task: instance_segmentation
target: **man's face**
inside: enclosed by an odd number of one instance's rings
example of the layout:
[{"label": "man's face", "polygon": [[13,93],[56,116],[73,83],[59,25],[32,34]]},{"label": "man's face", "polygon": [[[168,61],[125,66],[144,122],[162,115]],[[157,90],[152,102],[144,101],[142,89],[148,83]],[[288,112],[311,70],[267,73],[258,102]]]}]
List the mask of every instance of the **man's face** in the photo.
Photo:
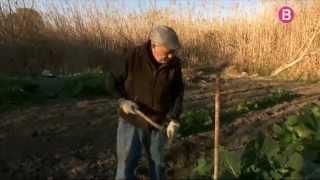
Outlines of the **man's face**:
[{"label": "man's face", "polygon": [[152,44],[152,53],[154,57],[158,63],[163,64],[167,63],[174,57],[175,53],[175,51],[174,50],[170,50],[164,46],[162,45],[160,45]]}]

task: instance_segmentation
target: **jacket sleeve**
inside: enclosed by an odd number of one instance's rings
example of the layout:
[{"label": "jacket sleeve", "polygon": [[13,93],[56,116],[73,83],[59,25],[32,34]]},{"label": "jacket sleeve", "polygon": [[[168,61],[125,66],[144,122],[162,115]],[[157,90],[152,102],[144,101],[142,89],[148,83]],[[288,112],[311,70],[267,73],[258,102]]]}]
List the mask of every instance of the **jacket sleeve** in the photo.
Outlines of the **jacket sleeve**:
[{"label": "jacket sleeve", "polygon": [[125,89],[125,82],[127,78],[128,74],[128,64],[130,60],[133,55],[134,51],[130,51],[125,55],[123,56],[118,58],[117,61],[119,61],[119,63],[118,67],[110,67],[109,71],[106,74],[106,78],[105,83],[106,81],[106,87],[107,91],[112,97],[117,99],[122,98],[126,98],[127,96]]},{"label": "jacket sleeve", "polygon": [[173,97],[168,114],[167,113],[167,118],[172,119],[173,119],[179,122],[180,120],[180,116],[182,112],[183,108],[184,87],[183,78],[181,69],[181,65],[179,65],[176,75],[174,85],[172,92],[173,92]]}]

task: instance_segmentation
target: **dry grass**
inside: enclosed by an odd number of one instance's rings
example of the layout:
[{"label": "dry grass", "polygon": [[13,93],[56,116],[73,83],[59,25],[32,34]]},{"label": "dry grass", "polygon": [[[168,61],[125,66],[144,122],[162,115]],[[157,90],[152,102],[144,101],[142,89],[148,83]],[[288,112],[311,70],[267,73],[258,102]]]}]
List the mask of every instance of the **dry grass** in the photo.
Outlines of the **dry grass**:
[{"label": "dry grass", "polygon": [[[294,21],[288,24],[281,24],[276,17],[277,9],[281,4],[265,1],[269,8],[259,14],[256,20],[242,14],[238,19],[205,19],[199,15],[197,19],[192,19],[187,15],[177,17],[173,15],[174,8],[158,10],[154,9],[144,12],[125,15],[118,12],[106,13],[112,10],[107,8],[99,9],[93,0],[90,6],[83,7],[74,5],[68,10],[51,4],[48,12],[41,14],[43,21],[41,28],[27,28],[26,19],[14,21],[8,17],[18,13],[14,12],[15,7],[9,7],[7,3],[1,3],[0,21],[0,46],[1,54],[0,72],[29,73],[37,73],[46,68],[53,71],[65,73],[83,71],[88,69],[110,64],[116,57],[127,49],[146,40],[150,29],[156,24],[165,24],[173,27],[178,32],[184,48],[179,52],[185,63],[185,67],[191,67],[204,65],[227,58],[240,71],[245,71],[249,73],[257,73],[261,75],[267,75],[280,66],[293,60],[299,56],[303,50],[307,48],[307,53],[301,63],[280,74],[280,78],[289,79],[320,79],[320,61],[319,56],[320,35],[319,33],[309,47],[304,47],[313,34],[317,31],[316,27],[320,20],[320,2],[310,0],[308,4],[298,3],[301,1],[289,1],[296,13]],[[197,16],[192,11],[189,15]],[[35,26],[33,21],[28,25]]]}]

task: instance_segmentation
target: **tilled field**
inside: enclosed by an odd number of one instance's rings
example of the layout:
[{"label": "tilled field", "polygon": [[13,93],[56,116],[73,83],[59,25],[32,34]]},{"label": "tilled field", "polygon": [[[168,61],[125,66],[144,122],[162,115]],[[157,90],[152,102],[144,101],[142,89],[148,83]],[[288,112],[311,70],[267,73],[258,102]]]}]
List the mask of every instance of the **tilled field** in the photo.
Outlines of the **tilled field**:
[{"label": "tilled field", "polygon": [[[116,101],[107,99],[92,100],[37,106],[6,112],[0,114],[0,179],[78,179],[113,179],[116,166],[115,143],[117,126]],[[267,131],[273,123],[282,121],[290,114],[296,113],[306,104],[314,102],[320,102],[320,83],[287,82],[261,79],[243,78],[239,79],[227,79],[222,81],[222,111],[227,111],[233,108],[245,100],[252,99],[258,100],[266,96],[274,90],[279,88],[294,92],[298,96],[289,101],[284,101],[272,106],[255,111],[251,111],[240,116],[227,123],[223,123],[221,134],[223,144],[231,148],[237,148],[250,138],[253,132],[259,130]],[[168,175],[178,177],[183,175],[183,164],[180,169],[175,167],[180,159],[188,159],[190,169],[196,157],[205,151],[210,151],[211,146],[210,133],[191,136],[178,141],[169,148],[167,159]],[[204,77],[193,81],[188,81],[184,104],[185,110],[212,109],[214,86],[212,77]]]}]

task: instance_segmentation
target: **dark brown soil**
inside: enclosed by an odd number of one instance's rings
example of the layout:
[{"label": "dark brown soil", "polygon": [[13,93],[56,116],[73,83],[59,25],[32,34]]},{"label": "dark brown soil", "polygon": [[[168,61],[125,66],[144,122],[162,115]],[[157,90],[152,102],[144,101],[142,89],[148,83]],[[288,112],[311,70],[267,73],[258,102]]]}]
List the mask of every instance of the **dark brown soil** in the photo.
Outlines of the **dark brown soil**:
[{"label": "dark brown soil", "polygon": [[[116,102],[110,99],[100,99],[40,106],[35,106],[30,108],[1,113],[0,117],[0,175],[1,179],[103,179],[113,179],[116,166],[115,144],[117,123]],[[249,139],[252,132],[256,130],[267,130],[272,123],[283,121],[286,116],[298,112],[305,104],[313,102],[320,102],[320,83],[313,83],[291,82],[247,78],[245,79],[229,79],[223,81],[222,90],[222,106],[223,110],[229,109],[245,99],[258,98],[264,97],[273,90],[279,88],[290,90],[301,95],[289,102],[282,102],[274,106],[264,109],[247,113],[222,127],[221,135],[223,144],[235,148],[239,146]],[[188,157],[191,168],[194,160],[203,150],[211,147],[210,136],[195,135],[173,145],[168,154],[168,169],[175,172],[167,172],[175,177],[183,176],[184,168],[175,168],[178,156]],[[212,77],[207,77],[193,82],[188,82],[185,98],[185,111],[201,108],[212,108],[212,94],[214,87]],[[184,148],[184,153],[178,150]]]}]

